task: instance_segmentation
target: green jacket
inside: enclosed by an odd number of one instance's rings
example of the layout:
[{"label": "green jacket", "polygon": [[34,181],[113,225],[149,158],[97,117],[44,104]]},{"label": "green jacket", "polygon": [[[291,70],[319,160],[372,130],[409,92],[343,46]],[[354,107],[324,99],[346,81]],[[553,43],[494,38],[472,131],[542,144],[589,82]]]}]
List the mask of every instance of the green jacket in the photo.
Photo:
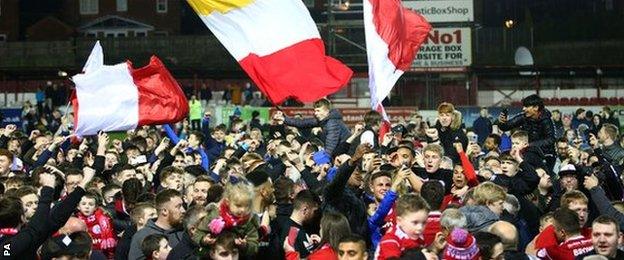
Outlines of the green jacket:
[{"label": "green jacket", "polygon": [[189,101],[189,116],[190,120],[199,120],[203,117],[202,116],[203,109],[200,101],[199,100],[191,101],[193,100]]},{"label": "green jacket", "polygon": [[[258,252],[259,242],[259,223],[256,217],[251,216],[247,222],[228,231],[232,232],[241,238],[246,238],[247,244],[244,253],[248,256],[254,256]],[[209,225],[212,220],[219,217],[219,204],[212,203],[207,206],[208,214],[203,218],[202,218],[192,239],[196,243],[209,251],[209,246],[202,243],[203,238],[210,233]]]}]

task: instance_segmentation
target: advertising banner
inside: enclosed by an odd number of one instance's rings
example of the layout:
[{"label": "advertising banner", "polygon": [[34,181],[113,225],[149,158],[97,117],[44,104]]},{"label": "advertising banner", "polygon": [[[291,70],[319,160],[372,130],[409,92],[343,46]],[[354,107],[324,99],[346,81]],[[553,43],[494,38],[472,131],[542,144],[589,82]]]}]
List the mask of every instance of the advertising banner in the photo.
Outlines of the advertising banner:
[{"label": "advertising banner", "polygon": [[461,67],[467,67],[472,64],[471,35],[471,28],[433,28],[429,34],[429,36],[425,42],[421,47],[412,65],[413,70],[425,68],[438,68]]},{"label": "advertising banner", "polygon": [[429,23],[448,22],[470,22],[474,21],[474,9],[472,0],[454,0],[450,1],[444,0],[423,0],[421,1],[403,1],[403,5],[407,8],[415,11],[423,15]]}]

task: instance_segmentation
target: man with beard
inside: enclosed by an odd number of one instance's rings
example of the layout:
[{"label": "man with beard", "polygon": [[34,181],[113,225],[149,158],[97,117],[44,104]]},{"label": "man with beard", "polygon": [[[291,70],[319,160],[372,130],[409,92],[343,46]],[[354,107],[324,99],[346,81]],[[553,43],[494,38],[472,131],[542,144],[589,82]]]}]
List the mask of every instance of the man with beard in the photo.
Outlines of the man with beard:
[{"label": "man with beard", "polygon": [[156,220],[148,220],[146,226],[140,230],[133,236],[128,257],[128,259],[146,259],[141,250],[141,244],[144,238],[151,234],[162,234],[167,236],[170,246],[174,247],[181,241],[183,233],[182,224],[183,219],[186,212],[181,194],[177,190],[166,189],[157,194],[155,202],[158,213]]}]

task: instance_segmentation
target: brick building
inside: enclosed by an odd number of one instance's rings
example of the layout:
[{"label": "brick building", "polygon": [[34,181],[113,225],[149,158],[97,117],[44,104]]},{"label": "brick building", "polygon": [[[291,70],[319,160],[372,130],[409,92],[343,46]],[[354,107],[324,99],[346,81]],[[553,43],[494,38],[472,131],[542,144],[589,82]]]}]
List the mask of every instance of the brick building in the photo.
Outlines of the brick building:
[{"label": "brick building", "polygon": [[19,35],[19,0],[0,0],[0,42],[17,40]]}]

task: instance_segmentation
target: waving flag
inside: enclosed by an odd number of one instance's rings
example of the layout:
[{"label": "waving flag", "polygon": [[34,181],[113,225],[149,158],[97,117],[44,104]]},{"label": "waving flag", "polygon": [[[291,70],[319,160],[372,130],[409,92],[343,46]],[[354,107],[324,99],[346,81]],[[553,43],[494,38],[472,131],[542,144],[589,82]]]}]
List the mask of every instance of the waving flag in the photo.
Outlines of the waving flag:
[{"label": "waving flag", "polygon": [[342,63],[326,55],[323,42],[320,37],[318,30],[307,9],[301,0],[187,0],[203,21],[265,95],[275,104],[281,103],[291,96],[303,102],[309,102],[334,93],[346,85],[352,75],[352,71]]},{"label": "waving flag", "polygon": [[[389,121],[381,103],[388,95],[398,79],[411,65],[421,44],[425,41],[431,28],[430,24],[422,16],[403,7],[399,0],[363,0],[365,34],[369,72],[369,84],[372,109],[381,113],[386,121]],[[380,132],[380,137],[384,136]]]},{"label": "waving flag", "polygon": [[179,85],[156,56],[152,56],[150,62],[147,66],[135,70],[130,61],[111,66],[103,64],[103,54],[101,44],[97,42],[90,55],[81,74],[74,75],[72,79],[77,89],[71,100],[74,113],[75,134],[79,136],[93,135],[100,131],[118,131],[134,129],[139,126],[146,125],[178,122],[187,116],[189,110],[188,103]]}]

